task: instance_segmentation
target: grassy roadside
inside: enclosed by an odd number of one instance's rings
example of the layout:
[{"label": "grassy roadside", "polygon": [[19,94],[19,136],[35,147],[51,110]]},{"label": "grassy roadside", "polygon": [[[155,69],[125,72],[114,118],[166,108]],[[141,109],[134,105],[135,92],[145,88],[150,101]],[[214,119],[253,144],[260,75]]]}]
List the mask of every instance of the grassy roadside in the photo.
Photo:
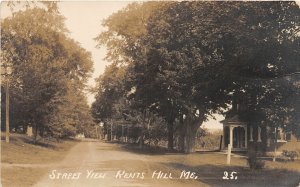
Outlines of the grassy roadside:
[{"label": "grassy roadside", "polygon": [[67,152],[78,142],[74,140],[69,140],[61,142],[48,141],[46,142],[38,142],[37,144],[33,144],[32,139],[26,135],[16,134],[12,134],[10,139],[10,143],[8,145],[5,141],[5,137],[1,134],[1,182],[2,186],[6,187],[17,186],[31,186],[37,181],[48,171],[48,167],[51,166],[51,163],[56,163],[63,159]]},{"label": "grassy roadside", "polygon": [[[194,172],[196,172],[199,177],[198,183],[194,186],[208,186],[237,187],[242,186],[253,187],[251,186],[264,187],[268,186],[277,187],[288,187],[297,186],[300,182],[300,160],[283,162],[283,161],[272,162],[272,159],[264,160],[265,164],[264,168],[260,170],[251,170],[248,165],[246,157],[231,156],[231,165],[226,164],[227,155],[225,153],[215,152],[200,152],[189,154],[172,153],[161,151],[152,152],[152,150],[142,149],[138,150],[137,146],[122,145],[123,150],[143,155],[150,158],[149,159],[148,163],[150,167],[151,165],[150,172],[155,170],[170,171],[177,176],[183,170]],[[189,184],[191,180],[177,180],[177,184],[181,184],[178,186],[184,186]],[[106,164],[111,165],[115,164],[117,166],[121,165],[120,160],[118,163],[112,162]],[[237,178],[232,180],[230,177],[232,171]],[[223,179],[224,172],[227,172],[229,178]],[[299,144],[295,144],[294,149],[300,149]],[[127,165],[130,161],[126,161]]]}]

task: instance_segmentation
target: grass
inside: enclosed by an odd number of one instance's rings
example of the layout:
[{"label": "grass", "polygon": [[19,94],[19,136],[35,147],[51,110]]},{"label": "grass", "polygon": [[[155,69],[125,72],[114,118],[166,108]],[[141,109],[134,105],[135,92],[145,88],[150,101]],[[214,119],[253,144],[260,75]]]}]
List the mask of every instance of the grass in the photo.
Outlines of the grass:
[{"label": "grass", "polygon": [[5,137],[1,134],[1,162],[3,165],[1,168],[1,181],[3,186],[31,186],[43,176],[48,170],[48,168],[51,164],[62,160],[70,148],[76,144],[76,141],[72,140],[64,141],[59,143],[54,141],[40,142],[34,144],[31,138],[25,135],[17,134],[11,134],[10,140],[9,144],[5,142]]},{"label": "grass", "polygon": [[[166,166],[166,168],[172,168],[179,171],[184,170],[188,170],[194,172],[196,172],[199,177],[199,186],[204,183],[209,186],[258,186],[256,187],[265,186],[279,187],[292,186],[297,186],[300,181],[300,163],[299,161],[283,163],[278,162],[266,161],[266,168],[259,170],[252,170],[247,166],[247,162],[245,158],[232,157],[231,165],[226,165],[226,155],[222,154],[214,153],[194,153],[196,154],[184,155],[172,155],[160,156],[155,159],[150,160],[155,160]],[[237,180],[223,180],[224,172],[228,172],[229,176],[231,172],[237,172],[236,176],[238,177]]]},{"label": "grass", "polygon": [[[170,170],[179,172],[183,170],[187,170],[198,173],[199,178],[197,186],[206,186],[204,185],[213,186],[248,186],[267,187],[265,186],[280,187],[297,186],[300,182],[300,160],[285,162],[273,162],[270,160],[265,160],[265,168],[261,170],[252,170],[248,167],[246,157],[231,157],[231,165],[226,165],[226,159],[227,155],[216,152],[206,152],[187,154],[158,152],[155,154],[150,154],[145,151],[141,152],[128,148],[123,150],[146,155],[150,158],[149,166],[155,166],[150,170],[156,170],[159,168],[166,171]],[[237,172],[237,180],[223,180],[224,172],[230,173],[234,171]],[[183,183],[188,182],[184,180],[179,180]]]},{"label": "grass", "polygon": [[16,167],[12,168],[2,168],[1,175],[1,183],[3,187],[27,187],[32,186],[41,178],[42,178],[46,171],[46,169],[42,168],[33,168],[19,167]]},{"label": "grass", "polygon": [[68,151],[71,146],[76,142],[72,141],[66,141],[59,143],[53,141],[44,143],[45,142],[39,142],[36,144],[34,144],[30,137],[24,135],[16,134],[11,135],[11,140],[9,144],[5,143],[5,141],[1,142],[1,163],[20,164],[41,164],[54,162],[63,158],[64,154],[61,153]]},{"label": "grass", "polygon": [[284,150],[293,151],[298,151],[296,152],[300,153],[300,142],[287,142],[287,143],[282,145],[282,146],[278,148],[278,152],[279,150],[280,152]]}]

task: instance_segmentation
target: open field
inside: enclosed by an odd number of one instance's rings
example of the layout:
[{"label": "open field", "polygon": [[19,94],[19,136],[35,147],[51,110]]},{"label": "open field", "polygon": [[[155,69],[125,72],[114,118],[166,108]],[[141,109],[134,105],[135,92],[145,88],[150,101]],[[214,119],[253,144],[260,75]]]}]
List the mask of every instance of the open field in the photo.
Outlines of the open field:
[{"label": "open field", "polygon": [[31,186],[37,181],[48,171],[48,167],[57,162],[63,159],[65,155],[69,150],[73,146],[78,142],[76,141],[64,141],[60,143],[47,141],[48,142],[39,142],[35,145],[30,138],[24,135],[16,134],[12,134],[10,140],[9,144],[5,143],[5,137],[1,134],[1,182],[3,186]]}]

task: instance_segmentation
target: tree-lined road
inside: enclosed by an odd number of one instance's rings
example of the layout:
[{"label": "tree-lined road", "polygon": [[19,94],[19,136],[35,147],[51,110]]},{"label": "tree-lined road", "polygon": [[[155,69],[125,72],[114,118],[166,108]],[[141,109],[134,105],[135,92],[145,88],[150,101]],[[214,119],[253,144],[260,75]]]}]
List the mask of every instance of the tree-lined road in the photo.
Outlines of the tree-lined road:
[{"label": "tree-lined road", "polygon": [[[37,187],[68,186],[76,187],[74,186],[82,187],[86,186],[90,187],[97,186],[159,186],[203,186],[199,181],[191,179],[190,180],[178,179],[174,179],[175,177],[179,177],[181,171],[173,170],[161,163],[167,163],[168,161],[167,155],[146,155],[129,152],[123,149],[120,145],[104,143],[90,140],[92,141],[84,141],[79,143],[69,151],[64,160],[50,168],[48,173],[34,186]],[[159,171],[171,173],[173,179],[156,179],[157,178]],[[157,170],[157,175],[153,175],[155,179],[152,179],[152,174]]]}]

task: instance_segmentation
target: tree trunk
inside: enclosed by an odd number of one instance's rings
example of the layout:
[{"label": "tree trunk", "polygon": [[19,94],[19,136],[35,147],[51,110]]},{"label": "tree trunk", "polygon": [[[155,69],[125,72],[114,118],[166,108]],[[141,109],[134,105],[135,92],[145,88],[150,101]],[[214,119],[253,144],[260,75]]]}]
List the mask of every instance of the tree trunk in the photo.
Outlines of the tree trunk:
[{"label": "tree trunk", "polygon": [[273,162],[277,161],[276,160],[277,146],[277,129],[275,126],[275,132],[274,136],[275,134],[274,147],[274,151]]},{"label": "tree trunk", "polygon": [[187,153],[195,152],[195,139],[197,131],[197,130],[200,125],[194,126],[196,125],[191,124],[187,124],[186,129],[186,134],[184,140],[185,138],[184,145],[184,152]]},{"label": "tree trunk", "polygon": [[44,136],[45,128],[43,125],[40,129],[39,127],[39,132],[40,138],[41,136],[44,140]]},{"label": "tree trunk", "polygon": [[38,126],[36,122],[34,126],[35,127],[34,132],[34,143],[35,145],[37,141],[38,131]]},{"label": "tree trunk", "polygon": [[173,140],[174,138],[174,130],[173,121],[168,121],[167,127],[168,133],[168,148],[169,150],[173,150],[174,148]]},{"label": "tree trunk", "polygon": [[174,122],[176,117],[174,115],[173,102],[171,102],[169,115],[168,115],[167,119],[167,123],[168,139],[168,150],[174,150]]},{"label": "tree trunk", "polygon": [[25,124],[22,125],[23,129],[23,133],[26,134],[27,134],[27,126],[29,125],[23,125]]},{"label": "tree trunk", "polygon": [[202,118],[198,118],[194,119],[192,117],[188,117],[188,115],[185,121],[186,125],[185,124],[185,129],[184,146],[184,152],[187,153],[195,152],[195,144],[197,131],[198,129],[201,125],[203,121],[203,119]]},{"label": "tree trunk", "polygon": [[185,139],[186,131],[185,124],[183,120],[183,115],[180,115],[179,123],[180,127],[179,138],[179,143],[178,147],[180,152],[186,152],[184,151],[185,143]]},{"label": "tree trunk", "polygon": [[144,139],[146,124],[146,110],[144,110],[142,116],[143,114],[142,119],[142,127],[140,136],[139,141],[139,147],[142,148],[144,144]]},{"label": "tree trunk", "polygon": [[143,133],[144,135],[143,130],[140,136],[139,143],[139,147],[142,148],[144,144],[144,137]]}]

